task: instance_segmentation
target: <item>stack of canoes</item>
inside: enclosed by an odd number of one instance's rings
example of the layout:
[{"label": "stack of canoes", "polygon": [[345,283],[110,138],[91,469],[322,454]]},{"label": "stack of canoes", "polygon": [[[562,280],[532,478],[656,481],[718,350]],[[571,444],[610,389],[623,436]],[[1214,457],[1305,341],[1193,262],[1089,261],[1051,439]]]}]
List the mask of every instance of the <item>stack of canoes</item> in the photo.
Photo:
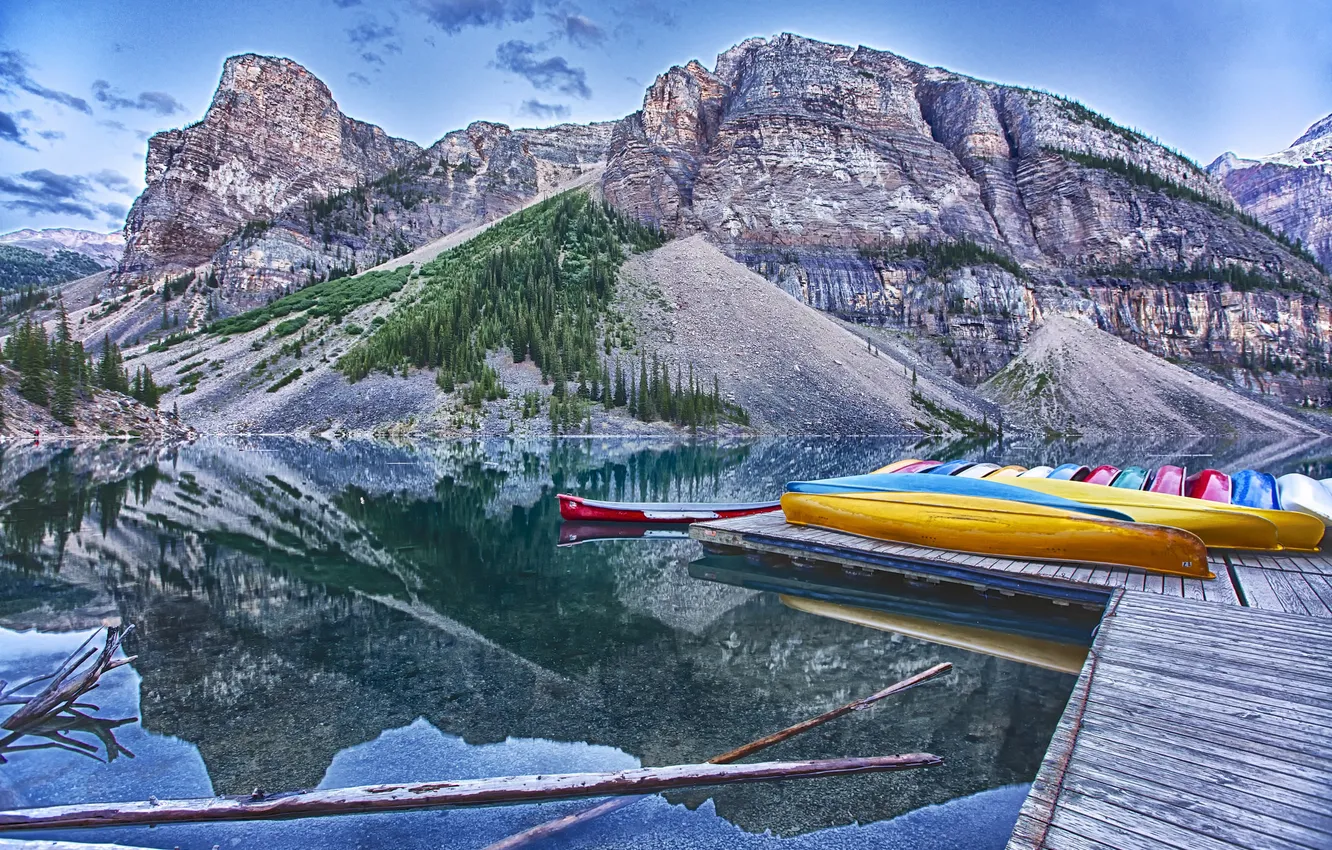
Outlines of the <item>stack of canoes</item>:
[{"label": "stack of canoes", "polygon": [[1332,491],[1306,476],[1272,476],[1247,470],[1232,477],[1211,469],[1189,477],[1179,467],[1143,468],[1086,467],[1072,464],[1031,468],[957,461],[945,463],[911,460],[898,462],[868,475],[789,483],[781,504],[789,522],[827,528],[884,540],[985,555],[1128,566],[1161,573],[1208,578],[1207,547],[1310,551],[1319,547],[1326,523],[1332,525]]}]

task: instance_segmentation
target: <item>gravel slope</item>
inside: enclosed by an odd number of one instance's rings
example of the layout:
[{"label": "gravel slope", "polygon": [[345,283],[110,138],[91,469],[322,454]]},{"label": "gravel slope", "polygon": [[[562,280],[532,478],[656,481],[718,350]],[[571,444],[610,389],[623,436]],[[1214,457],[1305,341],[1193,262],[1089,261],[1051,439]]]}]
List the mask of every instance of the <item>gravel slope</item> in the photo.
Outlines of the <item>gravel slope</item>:
[{"label": "gravel slope", "polygon": [[[877,434],[918,431],[913,422],[936,423],[924,406],[913,403],[911,369],[886,351],[870,352],[865,341],[826,315],[811,308],[727,256],[700,236],[672,241],[658,250],[629,258],[620,275],[620,308],[642,332],[644,346],[675,366],[692,364],[705,383],[718,374],[724,394],[738,400],[749,412],[753,426],[762,431],[793,433]],[[939,408],[947,408],[979,423],[986,414],[987,404],[965,388],[919,375],[914,389]]]},{"label": "gravel slope", "polygon": [[983,386],[1005,408],[1007,422],[1024,424],[1031,429],[1091,436],[1114,436],[1123,434],[1222,435],[1253,433],[1288,435],[1321,433],[1318,428],[1294,416],[1220,386],[1071,316],[1050,314],[1013,362]]}]

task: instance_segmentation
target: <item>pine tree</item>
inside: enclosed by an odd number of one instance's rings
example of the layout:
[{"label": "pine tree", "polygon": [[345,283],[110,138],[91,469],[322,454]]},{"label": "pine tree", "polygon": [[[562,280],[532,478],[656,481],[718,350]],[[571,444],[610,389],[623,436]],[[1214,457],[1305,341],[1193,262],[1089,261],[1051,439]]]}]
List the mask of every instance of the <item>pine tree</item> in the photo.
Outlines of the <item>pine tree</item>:
[{"label": "pine tree", "polygon": [[75,401],[75,381],[74,344],[67,312],[62,297],[57,298],[57,321],[56,334],[53,347],[53,367],[55,371],[54,393],[51,408],[53,417],[65,424],[73,424]]},{"label": "pine tree", "polygon": [[645,354],[640,354],[640,368],[638,382],[637,403],[637,417],[641,420],[647,422],[653,421],[656,417],[652,388],[648,378],[647,365]]},{"label": "pine tree", "polygon": [[628,396],[625,381],[624,373],[621,362],[617,358],[616,365],[614,399],[614,405],[617,407],[625,407],[628,403]]},{"label": "pine tree", "polygon": [[45,332],[42,326],[34,323],[29,316],[22,327],[18,330],[19,338],[15,363],[21,374],[19,389],[20,394],[30,401],[41,406],[46,406],[49,402],[49,388],[48,375],[50,350]]}]

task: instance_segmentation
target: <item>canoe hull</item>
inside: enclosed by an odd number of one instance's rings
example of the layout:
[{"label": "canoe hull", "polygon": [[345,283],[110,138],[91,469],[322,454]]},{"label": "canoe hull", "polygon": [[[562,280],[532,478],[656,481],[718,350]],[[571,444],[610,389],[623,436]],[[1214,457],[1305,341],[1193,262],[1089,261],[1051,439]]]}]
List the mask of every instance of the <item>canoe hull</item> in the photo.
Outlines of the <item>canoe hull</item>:
[{"label": "canoe hull", "polygon": [[1214,469],[1205,469],[1188,477],[1185,482],[1184,493],[1186,497],[1208,501],[1230,504],[1232,491],[1230,477],[1224,473]]},{"label": "canoe hull", "polygon": [[1277,484],[1280,501],[1286,511],[1298,512],[1312,516],[1322,521],[1325,526],[1332,526],[1332,493],[1315,479],[1298,473],[1290,473],[1277,478]]},{"label": "canoe hull", "polygon": [[1231,503],[1238,506],[1258,508],[1269,510],[1281,510],[1276,480],[1271,474],[1246,469],[1238,472],[1231,476]]},{"label": "canoe hull", "polygon": [[744,503],[625,503],[603,502],[560,493],[558,498],[561,516],[564,520],[590,522],[667,523],[689,523],[706,520],[730,518],[775,511],[780,507],[780,502]]},{"label": "canoe hull", "polygon": [[1181,466],[1166,465],[1159,468],[1151,475],[1146,489],[1151,492],[1183,497],[1183,490],[1186,472]]},{"label": "canoe hull", "polygon": [[1247,509],[1164,494],[1064,481],[1018,479],[1008,483],[1035,491],[1121,511],[1131,516],[1134,521],[1182,529],[1198,536],[1207,546],[1262,551],[1316,548],[1323,534],[1317,523],[1284,512]]},{"label": "canoe hull", "polygon": [[809,494],[787,492],[781,503],[788,522],[830,529],[876,539],[982,555],[1136,568],[1150,572],[1212,579],[1204,544],[1198,537],[1178,529],[1107,520],[1058,509],[981,498],[943,494],[884,493]]}]

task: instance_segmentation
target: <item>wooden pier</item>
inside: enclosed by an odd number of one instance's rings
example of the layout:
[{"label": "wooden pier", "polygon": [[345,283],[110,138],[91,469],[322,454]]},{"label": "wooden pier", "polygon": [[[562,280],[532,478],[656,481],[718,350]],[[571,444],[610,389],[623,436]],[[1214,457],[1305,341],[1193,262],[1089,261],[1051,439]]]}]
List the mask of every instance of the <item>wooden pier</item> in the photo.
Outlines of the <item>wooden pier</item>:
[{"label": "wooden pier", "polygon": [[839,565],[853,570],[882,570],[915,578],[1104,606],[1106,612],[1008,845],[1009,850],[1095,850],[1099,848],[1173,848],[1177,850],[1234,850],[1238,848],[1332,848],[1332,560],[1324,556],[1213,552],[1209,561],[1217,578],[1205,581],[1085,565],[1033,562],[969,555],[876,541],[836,532],[789,525],[780,513],[695,524],[690,535],[703,543]]}]

